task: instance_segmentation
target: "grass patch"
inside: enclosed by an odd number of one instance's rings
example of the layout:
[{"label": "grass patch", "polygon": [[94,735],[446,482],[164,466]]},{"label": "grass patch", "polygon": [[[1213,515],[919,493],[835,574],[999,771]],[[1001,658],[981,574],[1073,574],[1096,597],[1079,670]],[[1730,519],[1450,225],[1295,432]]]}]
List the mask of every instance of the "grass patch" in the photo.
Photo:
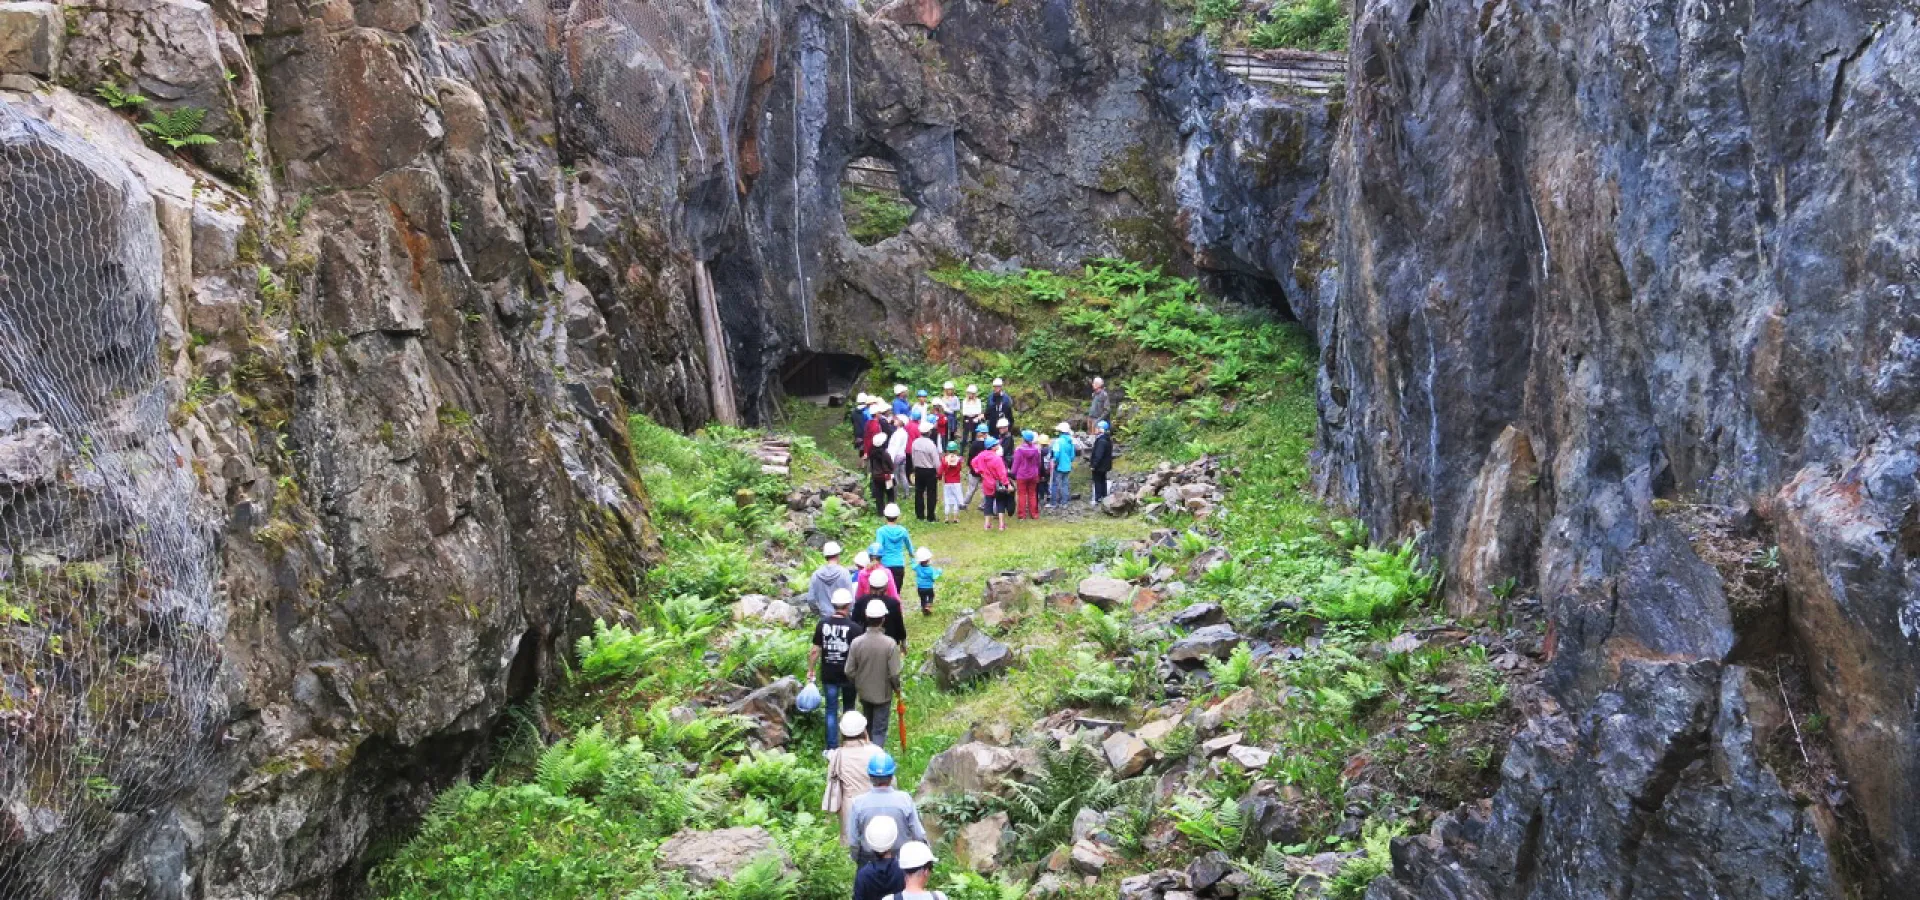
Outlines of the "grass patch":
[{"label": "grass patch", "polygon": [[856,186],[843,186],[841,190],[842,206],[849,234],[859,243],[865,246],[871,246],[897,235],[907,227],[914,213],[914,206],[892,193]]}]

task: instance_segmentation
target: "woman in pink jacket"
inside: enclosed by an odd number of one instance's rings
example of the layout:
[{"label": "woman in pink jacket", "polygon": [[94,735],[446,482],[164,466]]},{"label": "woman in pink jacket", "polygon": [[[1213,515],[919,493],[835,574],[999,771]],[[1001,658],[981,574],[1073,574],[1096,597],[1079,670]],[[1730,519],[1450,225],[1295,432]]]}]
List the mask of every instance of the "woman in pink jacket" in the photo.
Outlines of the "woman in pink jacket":
[{"label": "woman in pink jacket", "polygon": [[1037,486],[1040,477],[1042,456],[1040,449],[1034,444],[1036,434],[1030,430],[1022,432],[1022,443],[1014,452],[1012,463],[1012,476],[1018,488],[1018,504],[1015,518],[1039,518]]},{"label": "woman in pink jacket", "polygon": [[993,520],[997,514],[1000,531],[1004,531],[1006,527],[1006,508],[1009,503],[1007,496],[1011,491],[1011,484],[1004,460],[998,448],[998,439],[989,438],[984,441],[984,447],[971,461],[971,468],[980,479],[980,486],[983,497],[983,530],[992,530]]}]

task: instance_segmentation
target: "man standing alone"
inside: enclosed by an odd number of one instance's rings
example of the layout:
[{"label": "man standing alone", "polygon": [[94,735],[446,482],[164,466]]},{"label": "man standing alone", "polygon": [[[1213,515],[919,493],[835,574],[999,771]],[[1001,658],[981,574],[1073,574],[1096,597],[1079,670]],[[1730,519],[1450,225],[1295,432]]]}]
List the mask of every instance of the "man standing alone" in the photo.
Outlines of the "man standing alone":
[{"label": "man standing alone", "polygon": [[1098,504],[1104,500],[1108,493],[1108,474],[1112,468],[1113,458],[1113,447],[1109,423],[1103,420],[1096,423],[1095,434],[1089,453],[1089,466],[1092,483],[1092,502]]},{"label": "man standing alone", "polygon": [[1111,414],[1111,401],[1103,378],[1095,377],[1092,381],[1092,395],[1087,415],[1087,429],[1090,433],[1097,428],[1099,422],[1109,419]]},{"label": "man standing alone", "polygon": [[915,492],[914,507],[917,519],[924,522],[938,522],[940,451],[930,428],[923,428],[921,434],[911,443],[910,456]]}]

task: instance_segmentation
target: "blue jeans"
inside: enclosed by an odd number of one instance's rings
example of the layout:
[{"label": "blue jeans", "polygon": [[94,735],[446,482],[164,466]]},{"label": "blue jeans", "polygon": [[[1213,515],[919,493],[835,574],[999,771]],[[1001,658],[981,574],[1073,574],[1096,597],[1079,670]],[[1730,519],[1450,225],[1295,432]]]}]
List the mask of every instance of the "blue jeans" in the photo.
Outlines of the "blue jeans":
[{"label": "blue jeans", "polygon": [[824,683],[820,685],[823,694],[826,723],[826,748],[830,750],[838,747],[840,742],[839,720],[843,711],[850,711],[855,707],[856,697],[850,685]]},{"label": "blue jeans", "polygon": [[1065,505],[1069,500],[1070,492],[1069,488],[1070,472],[1062,471],[1054,471],[1049,484],[1050,502],[1056,506]]}]

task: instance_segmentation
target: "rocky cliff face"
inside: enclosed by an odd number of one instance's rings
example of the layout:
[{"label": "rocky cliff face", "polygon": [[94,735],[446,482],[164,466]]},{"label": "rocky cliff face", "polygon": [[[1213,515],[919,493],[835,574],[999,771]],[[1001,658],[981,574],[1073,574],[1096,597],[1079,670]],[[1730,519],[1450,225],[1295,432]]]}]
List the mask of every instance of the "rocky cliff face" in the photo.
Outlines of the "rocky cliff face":
[{"label": "rocky cliff face", "polygon": [[[1871,887],[1876,868],[1895,884],[1910,882],[1920,846],[1920,750],[1915,738],[1915,474],[1910,284],[1917,269],[1914,160],[1913,61],[1920,43],[1910,11],[1870,5],[1501,4],[1479,7],[1393,0],[1363,4],[1355,21],[1347,125],[1335,160],[1338,286],[1320,310],[1326,488],[1390,534],[1420,533],[1448,562],[1454,608],[1529,616],[1538,597],[1564,711],[1543,709],[1515,745],[1490,812],[1405,848],[1396,896],[1462,895],[1475,878],[1486,896],[1818,896]],[[1810,680],[1825,730],[1784,755],[1795,769],[1829,739],[1845,783],[1788,786],[1752,761],[1767,745],[1743,724],[1797,667]],[[1802,697],[1785,715],[1807,717],[1814,699]]]},{"label": "rocky cliff face", "polygon": [[[1176,208],[1236,204],[1232,176],[1169,190],[1182,146],[1190,173],[1234,100],[1178,120],[1165,112],[1168,96],[1220,97],[1227,86],[1195,64],[1151,81],[1164,14],[1158,3],[899,3],[874,18],[836,3],[433,2],[271,3],[114,0],[84,5],[0,2],[0,547],[0,894],[39,897],[337,897],[359,891],[370,845],[402,832],[437,789],[481,760],[500,715],[545,680],[570,631],[596,615],[617,616],[654,551],[624,434],[629,409],[677,426],[771,413],[785,364],[810,352],[1011,345],[1012,328],[924,276],[943,260],[1066,266],[1091,256],[1128,255],[1186,265],[1186,242],[1225,245],[1237,216],[1199,215],[1183,235]],[[870,248],[847,238],[837,190],[847,162],[870,155],[895,163],[917,216],[906,233]],[[1290,233],[1277,255],[1245,241],[1213,257],[1261,280],[1291,264]],[[160,141],[157,115],[195,117]]]}]

